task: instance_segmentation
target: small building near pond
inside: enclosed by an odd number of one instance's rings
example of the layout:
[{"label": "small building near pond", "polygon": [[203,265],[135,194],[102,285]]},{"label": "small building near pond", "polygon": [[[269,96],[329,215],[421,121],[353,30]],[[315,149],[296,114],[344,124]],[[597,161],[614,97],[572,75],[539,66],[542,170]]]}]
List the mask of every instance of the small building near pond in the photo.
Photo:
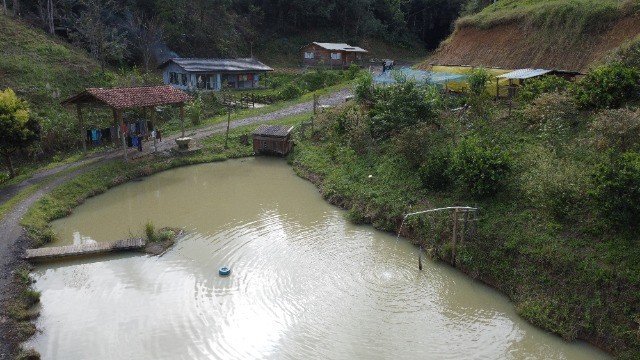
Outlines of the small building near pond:
[{"label": "small building near pond", "polygon": [[283,156],[289,153],[293,146],[293,142],[291,139],[291,132],[294,126],[270,125],[260,125],[253,133],[253,145],[254,153],[258,155],[259,154],[278,155]]},{"label": "small building near pond", "polygon": [[163,78],[164,84],[171,85],[177,89],[191,91],[218,91],[224,88],[237,89],[252,89],[258,87],[263,74],[274,69],[257,60],[252,58],[222,59],[172,58],[161,64],[158,68],[163,70]]},{"label": "small building near pond", "polygon": [[304,66],[338,68],[346,68],[353,64],[362,64],[362,55],[367,53],[368,51],[362,48],[343,43],[324,43],[314,42],[304,46],[300,49]]}]

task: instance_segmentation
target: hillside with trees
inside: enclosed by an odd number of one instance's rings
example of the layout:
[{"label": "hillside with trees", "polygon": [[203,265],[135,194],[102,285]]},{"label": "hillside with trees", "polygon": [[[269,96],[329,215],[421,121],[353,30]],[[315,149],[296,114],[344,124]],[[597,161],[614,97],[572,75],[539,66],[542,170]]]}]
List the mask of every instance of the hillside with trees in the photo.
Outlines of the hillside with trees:
[{"label": "hillside with trees", "polygon": [[227,0],[223,1],[203,0],[131,0],[122,2],[110,0],[14,0],[10,3],[5,1],[5,13],[12,14],[52,34],[57,34],[87,49],[100,63],[143,64],[147,69],[150,49],[159,39],[182,57],[229,57],[248,56],[252,51],[268,58],[269,44],[281,51],[297,51],[305,40],[297,35],[312,32],[323,35],[313,41],[353,42],[357,44],[362,39],[375,38],[406,47],[417,45],[431,50],[450,33],[452,21],[458,16],[465,0],[412,0],[408,1],[386,0],[332,0],[328,1],[310,0],[291,1],[273,0]]}]

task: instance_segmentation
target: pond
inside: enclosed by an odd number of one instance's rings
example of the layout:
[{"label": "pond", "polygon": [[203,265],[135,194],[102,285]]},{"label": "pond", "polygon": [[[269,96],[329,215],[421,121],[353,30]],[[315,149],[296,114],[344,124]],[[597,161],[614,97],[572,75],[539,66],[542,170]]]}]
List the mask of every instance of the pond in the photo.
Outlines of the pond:
[{"label": "pond", "polygon": [[[55,245],[109,241],[143,235],[144,223],[184,228],[187,234],[161,257],[130,253],[39,264],[34,272],[36,290],[42,291],[38,333],[27,345],[41,352],[43,359],[386,359],[608,359],[608,355],[582,342],[569,343],[536,328],[519,318],[506,297],[444,264],[426,260],[422,272],[417,268],[417,249],[407,241],[365,226],[354,226],[343,219],[343,211],[326,203],[312,184],[298,177],[282,159],[253,158],[179,168],[123,185],[85,202],[69,217],[53,222],[60,239]],[[220,277],[217,269],[226,265],[232,268],[230,276]]]}]

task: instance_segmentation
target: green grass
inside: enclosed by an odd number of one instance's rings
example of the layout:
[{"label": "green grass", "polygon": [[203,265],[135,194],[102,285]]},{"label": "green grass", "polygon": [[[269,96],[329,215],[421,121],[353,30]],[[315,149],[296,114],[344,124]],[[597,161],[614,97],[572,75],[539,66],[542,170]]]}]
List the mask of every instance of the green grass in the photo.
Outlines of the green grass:
[{"label": "green grass", "polygon": [[503,0],[497,2],[495,10],[493,4],[477,14],[460,18],[455,25],[461,27],[473,26],[483,28],[488,28],[505,24],[519,23],[523,25],[551,31],[561,29],[569,35],[587,35],[601,31],[609,26],[614,21],[620,18],[634,13],[640,6],[640,0],[627,0],[623,1],[613,0]]}]

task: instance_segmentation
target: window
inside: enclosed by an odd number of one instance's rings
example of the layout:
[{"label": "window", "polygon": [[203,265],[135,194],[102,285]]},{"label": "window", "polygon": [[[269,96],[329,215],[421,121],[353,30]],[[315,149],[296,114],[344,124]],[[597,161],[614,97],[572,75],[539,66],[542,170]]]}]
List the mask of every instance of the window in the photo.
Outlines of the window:
[{"label": "window", "polygon": [[331,53],[331,59],[333,60],[337,60],[341,59],[341,53]]},{"label": "window", "polygon": [[307,59],[313,59],[314,57],[314,53],[312,52],[305,52],[304,54],[304,58]]},{"label": "window", "polygon": [[169,75],[169,83],[172,84],[178,85],[178,74],[174,72],[170,72]]},{"label": "window", "polygon": [[181,85],[186,86],[187,84],[187,74],[183,73],[181,75]]}]

